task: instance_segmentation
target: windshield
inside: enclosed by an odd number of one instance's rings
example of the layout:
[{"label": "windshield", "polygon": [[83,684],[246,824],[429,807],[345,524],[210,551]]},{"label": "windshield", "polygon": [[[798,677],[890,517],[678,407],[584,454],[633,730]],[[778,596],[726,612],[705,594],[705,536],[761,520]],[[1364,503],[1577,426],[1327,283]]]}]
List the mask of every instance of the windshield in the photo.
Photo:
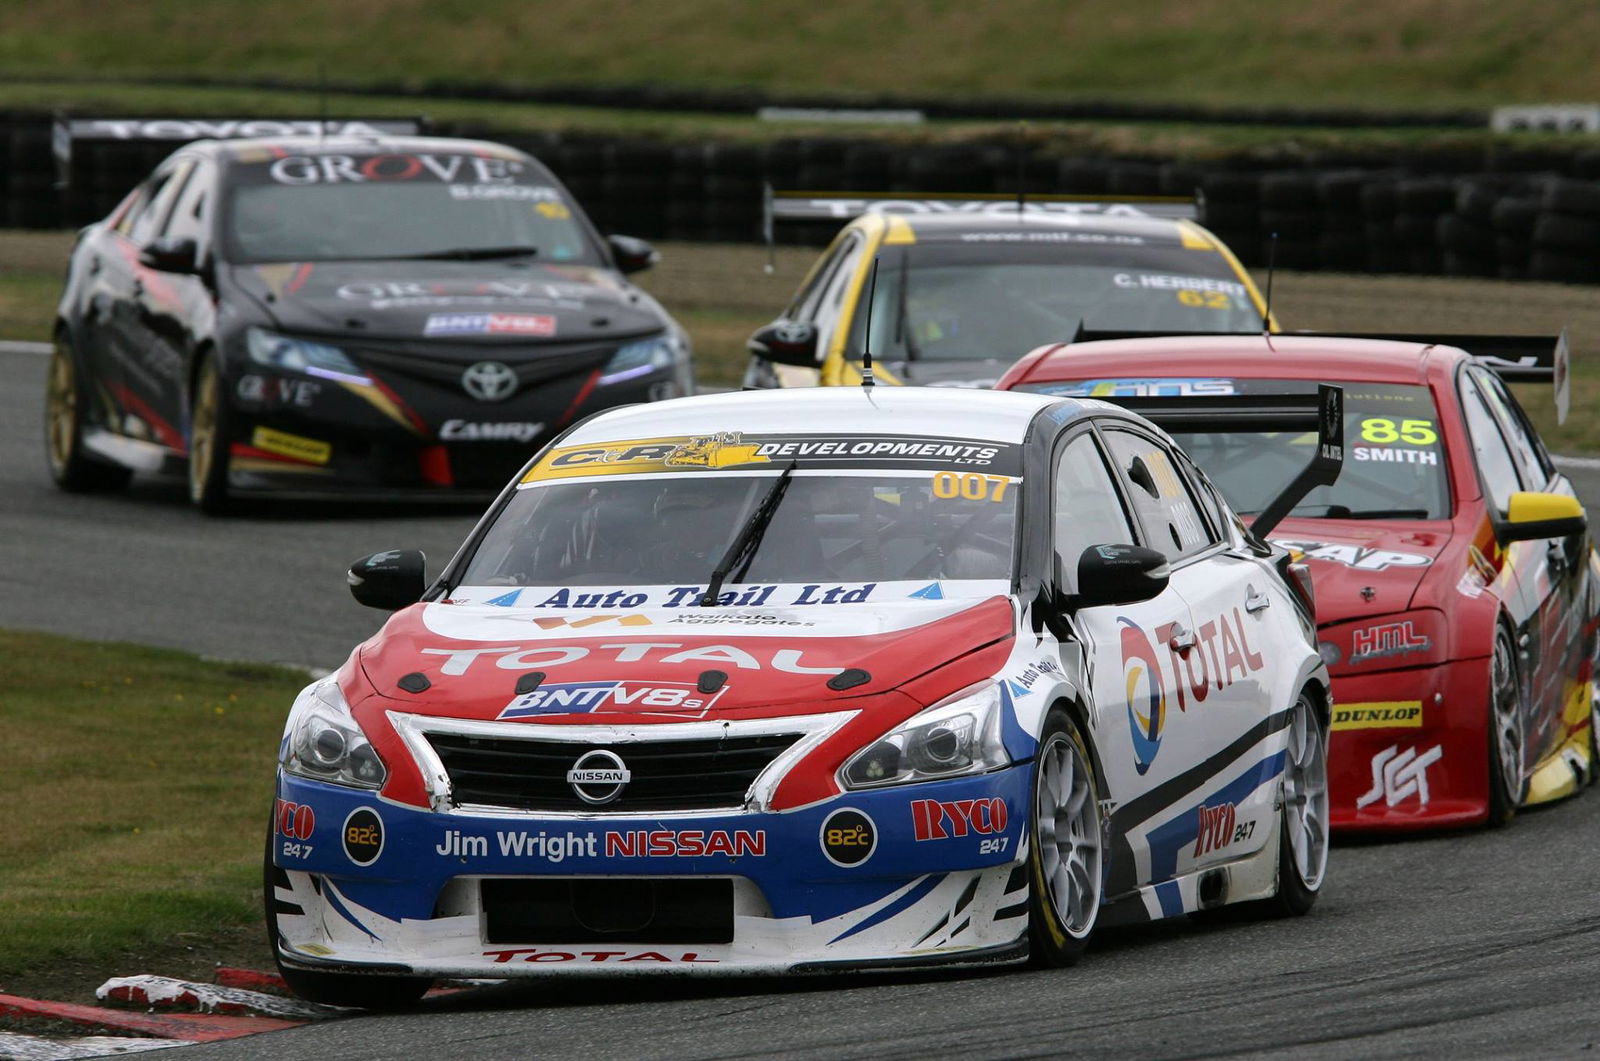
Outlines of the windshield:
[{"label": "windshield", "polygon": [[[1289,515],[1312,517],[1386,519],[1443,519],[1449,516],[1450,500],[1445,460],[1434,403],[1428,387],[1343,381],[1345,416],[1345,462],[1334,486],[1314,488]],[[1219,430],[1196,432],[1171,431],[1174,438],[1211,478],[1237,512],[1257,514],[1311,462],[1316,433],[1258,432],[1219,422]],[[1303,381],[1190,378],[1179,379],[1131,378],[1025,384],[1016,389],[1068,396],[1091,396],[1113,401],[1120,396],[1163,397],[1244,394],[1313,394],[1317,384]]]},{"label": "windshield", "polygon": [[230,260],[240,263],[294,261],[439,258],[473,259],[535,255],[542,261],[600,265],[600,256],[575,215],[577,210],[542,168],[526,160],[447,154],[303,155],[232,166],[223,226]]},{"label": "windshield", "polygon": [[[1144,243],[1131,236],[1132,244],[1047,243],[1043,244],[931,243],[893,249],[881,256],[871,314],[871,353],[884,360],[1015,359],[1039,345],[1069,340],[1079,328],[1114,331],[1218,332],[1260,331],[1262,317],[1230,262],[1216,250]],[[849,356],[858,356],[866,328],[866,313],[855,314]]]},{"label": "windshield", "polygon": [[[704,585],[756,508],[778,480],[776,471],[759,474],[676,473],[525,485],[501,512],[462,576],[462,585]],[[778,500],[740,583],[825,583],[957,579],[1010,579],[1012,565],[1016,479],[1004,476],[949,472],[860,473],[798,470]]]}]

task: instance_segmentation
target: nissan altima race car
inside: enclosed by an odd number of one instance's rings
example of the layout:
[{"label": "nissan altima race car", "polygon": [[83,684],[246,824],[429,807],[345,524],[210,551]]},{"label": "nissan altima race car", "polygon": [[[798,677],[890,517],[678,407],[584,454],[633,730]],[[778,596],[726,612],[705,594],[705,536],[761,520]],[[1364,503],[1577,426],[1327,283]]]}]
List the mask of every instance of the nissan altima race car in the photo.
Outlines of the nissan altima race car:
[{"label": "nissan altima race car", "polygon": [[[814,199],[830,218],[863,211],[845,226],[810,271],[783,316],[753,334],[745,387],[854,385],[864,347],[871,350],[878,382],[990,388],[1012,362],[1037,346],[1086,330],[1235,332],[1262,326],[1267,307],[1244,269],[1223,243],[1188,217],[1141,214],[1155,207],[1029,200],[1022,210],[1012,201],[876,200],[833,196]],[[1105,208],[1105,213],[1052,212],[1091,208]]]},{"label": "nissan altima race car", "polygon": [[1565,379],[1564,338],[1464,337],[1447,342],[1259,335],[1244,337],[1174,337],[1119,340],[1043,347],[1015,365],[1000,386],[1059,395],[1095,394],[1140,410],[1164,425],[1243,513],[1261,510],[1304,461],[1312,439],[1262,419],[1262,407],[1331,379],[1344,386],[1348,465],[1336,484],[1308,493],[1273,536],[1301,557],[1314,571],[1320,646],[1333,674],[1332,821],[1338,830],[1399,830],[1505,822],[1518,807],[1570,795],[1596,776],[1593,661],[1600,588],[1585,512],[1503,379]]},{"label": "nissan altima race car", "polygon": [[105,219],[84,229],[75,246],[57,316],[47,395],[47,452],[50,474],[64,490],[108,489],[125,485],[134,471],[186,468],[191,499],[214,511],[245,495],[491,496],[541,444],[595,409],[687,394],[694,386],[686,335],[654,300],[622,278],[656,259],[648,244],[616,235],[602,241],[560,183],[537,160],[503,145],[477,141],[377,135],[198,141],[176,150]]},{"label": "nissan altima race car", "polygon": [[293,705],[282,741],[266,867],[269,933],[288,983],[311,1000],[373,1006],[416,997],[432,978],[656,972],[706,975],[1077,958],[1097,926],[1250,902],[1303,914],[1321,889],[1327,856],[1325,746],[1330,701],[1300,569],[1245,530],[1205,479],[1160,430],[1112,405],[1027,395],[882,389],[717,395],[598,414],[551,443],[500,497],[444,571],[425,591],[421,553],[393,549],[357,563],[349,576],[359,601],[399,611],[335,673],[308,686]]}]

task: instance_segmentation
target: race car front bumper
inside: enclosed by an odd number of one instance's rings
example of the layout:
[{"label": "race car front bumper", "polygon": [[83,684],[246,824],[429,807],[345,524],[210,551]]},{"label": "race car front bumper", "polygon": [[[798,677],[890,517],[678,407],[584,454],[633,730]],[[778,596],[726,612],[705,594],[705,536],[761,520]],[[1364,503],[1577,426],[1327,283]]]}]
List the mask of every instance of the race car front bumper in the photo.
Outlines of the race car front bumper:
[{"label": "race car front bumper", "polygon": [[272,908],[284,964],[308,969],[456,977],[641,973],[758,974],[822,969],[1022,960],[1026,956],[1027,886],[1023,870],[1032,767],[1026,763],[982,776],[847,794],[798,811],[644,815],[559,815],[444,813],[383,801],[373,794],[280,774],[272,840]]}]

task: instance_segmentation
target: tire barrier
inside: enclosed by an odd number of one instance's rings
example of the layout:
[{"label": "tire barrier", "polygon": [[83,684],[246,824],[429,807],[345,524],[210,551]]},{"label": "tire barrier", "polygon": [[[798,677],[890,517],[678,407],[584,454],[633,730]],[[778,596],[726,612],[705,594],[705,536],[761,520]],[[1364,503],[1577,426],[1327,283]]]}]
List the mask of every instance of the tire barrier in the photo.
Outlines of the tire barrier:
[{"label": "tire barrier", "polygon": [[[1289,159],[1246,155],[1205,161],[1049,154],[1004,138],[959,144],[839,137],[786,137],[764,143],[688,142],[577,133],[525,133],[463,123],[436,127],[440,135],[479,137],[510,143],[538,157],[562,178],[601,229],[653,239],[754,243],[762,238],[762,185],[784,190],[1068,194],[1105,197],[1199,193],[1202,220],[1249,265],[1348,272],[1398,272],[1600,283],[1600,151],[1502,145],[1390,153],[1379,158],[1345,150]],[[51,115],[0,112],[0,211],[7,228],[80,226],[104,215],[174,147],[173,143],[86,143],[74,148],[64,186],[51,151]],[[779,241],[819,246],[833,236],[837,223],[780,225]]]}]

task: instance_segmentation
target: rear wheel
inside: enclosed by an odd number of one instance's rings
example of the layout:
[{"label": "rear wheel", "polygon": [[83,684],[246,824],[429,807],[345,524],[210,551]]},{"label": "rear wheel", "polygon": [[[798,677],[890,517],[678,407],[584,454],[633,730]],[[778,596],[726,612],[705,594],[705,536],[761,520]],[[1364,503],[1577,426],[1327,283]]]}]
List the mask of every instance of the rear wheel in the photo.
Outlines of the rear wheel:
[{"label": "rear wheel", "polygon": [[281,873],[272,862],[273,828],[269,825],[263,868],[263,898],[268,942],[279,972],[289,989],[296,995],[308,1001],[328,1005],[379,1010],[399,1009],[416,1002],[432,985],[432,978],[420,977],[367,975],[309,971],[286,966],[279,956],[280,934],[277,922],[276,878]]},{"label": "rear wheel", "polygon": [[108,491],[125,487],[131,479],[131,469],[93,459],[85,450],[83,439],[84,418],[88,405],[85,389],[80,380],[75,356],[64,334],[58,334],[54,342],[47,380],[45,422],[47,464],[53,480],[63,490],[74,492]]},{"label": "rear wheel", "polygon": [[1058,708],[1048,716],[1036,760],[1029,857],[1031,954],[1037,963],[1056,967],[1072,965],[1082,956],[1096,923],[1102,896],[1102,838],[1099,788],[1086,742],[1070,717]]},{"label": "rear wheel", "polygon": [[1489,800],[1487,825],[1501,826],[1513,817],[1520,802],[1523,784],[1522,769],[1523,750],[1521,689],[1517,668],[1515,649],[1510,631],[1502,625],[1497,631],[1491,665],[1488,748]]},{"label": "rear wheel", "polygon": [[1270,902],[1276,912],[1287,915],[1307,914],[1315,903],[1324,878],[1329,847],[1329,801],[1327,779],[1327,741],[1322,719],[1308,692],[1303,690],[1292,708],[1283,785],[1283,807],[1279,853],[1279,884],[1277,894]]},{"label": "rear wheel", "polygon": [[220,514],[230,508],[227,485],[229,436],[227,403],[222,391],[220,374],[215,357],[204,354],[196,373],[191,409],[191,428],[188,463],[188,481],[190,501],[207,514]]}]

